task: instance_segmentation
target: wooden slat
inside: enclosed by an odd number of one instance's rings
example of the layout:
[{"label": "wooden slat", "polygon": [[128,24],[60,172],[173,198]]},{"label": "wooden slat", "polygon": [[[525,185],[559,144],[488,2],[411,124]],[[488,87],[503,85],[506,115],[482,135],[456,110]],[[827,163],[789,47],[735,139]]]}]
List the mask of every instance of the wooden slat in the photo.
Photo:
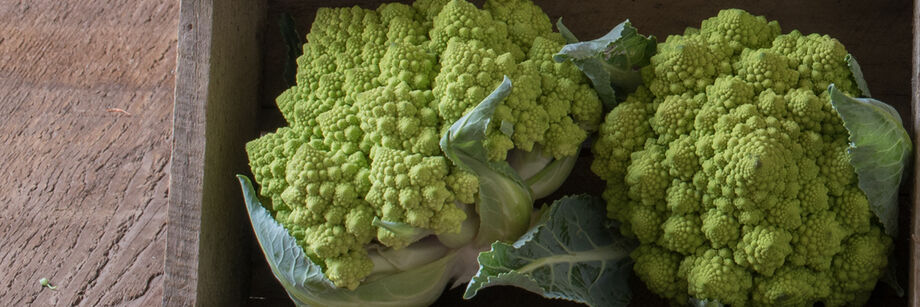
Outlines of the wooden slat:
[{"label": "wooden slat", "polygon": [[248,171],[243,146],[246,140],[253,138],[256,132],[254,117],[256,113],[258,85],[260,29],[265,10],[261,1],[228,1],[182,0],[180,6],[179,39],[179,53],[175,99],[173,142],[167,236],[167,250],[163,304],[169,306],[224,306],[240,304],[243,294],[242,285],[248,275],[248,232],[238,185],[232,175]]},{"label": "wooden slat", "polygon": [[920,5],[914,0],[914,6],[912,24],[913,32],[912,57],[911,98],[913,131],[913,141],[915,150],[913,167],[914,167],[911,198],[912,202],[911,211],[910,246],[909,274],[908,297],[911,306],[920,306],[920,266],[918,262],[920,258],[920,213],[916,206],[920,205],[920,168],[920,154],[917,149],[917,144],[920,144]]},{"label": "wooden slat", "polygon": [[208,55],[210,49],[211,21],[211,7],[209,1],[180,1],[180,12],[178,52],[173,131],[173,146],[170,173],[170,189],[168,213],[167,239],[163,304],[167,306],[192,306],[196,300],[198,273],[198,246],[201,216],[202,186],[204,173],[205,109],[209,68]]}]

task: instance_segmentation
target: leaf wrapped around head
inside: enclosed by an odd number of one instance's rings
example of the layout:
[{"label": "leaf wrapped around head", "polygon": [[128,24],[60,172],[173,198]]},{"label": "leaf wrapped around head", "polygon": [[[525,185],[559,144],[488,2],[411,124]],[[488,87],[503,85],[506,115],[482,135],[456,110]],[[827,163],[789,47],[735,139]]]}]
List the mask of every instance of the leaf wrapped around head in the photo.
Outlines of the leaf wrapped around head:
[{"label": "leaf wrapped around head", "polygon": [[455,122],[440,140],[441,147],[447,157],[457,165],[479,177],[479,199],[477,204],[481,225],[477,239],[480,245],[498,241],[512,241],[525,232],[528,226],[533,202],[529,188],[506,161],[490,161],[484,143],[486,139],[486,132],[495,109],[502,100],[511,93],[511,81],[506,76],[502,83],[474,109]]},{"label": "leaf wrapped around head", "polygon": [[[323,268],[312,261],[297,244],[295,239],[269,213],[262,205],[249,179],[243,175],[238,175],[250,219],[260,246],[273,273],[295,303],[300,306],[425,306],[436,300],[446,286],[452,275],[452,265],[456,258],[454,253],[448,254],[426,264],[413,266],[408,270],[393,273],[364,283],[353,290],[337,287],[323,274]],[[371,259],[381,258],[372,253]],[[383,257],[395,257],[392,255],[384,255]]]},{"label": "leaf wrapped around head", "polygon": [[905,170],[910,160],[913,147],[910,137],[904,128],[899,114],[892,106],[870,98],[850,98],[831,85],[828,89],[833,107],[840,116],[850,135],[850,146],[848,150],[850,161],[856,172],[860,189],[865,192],[873,211],[884,226],[886,234],[897,236],[898,190]]}]

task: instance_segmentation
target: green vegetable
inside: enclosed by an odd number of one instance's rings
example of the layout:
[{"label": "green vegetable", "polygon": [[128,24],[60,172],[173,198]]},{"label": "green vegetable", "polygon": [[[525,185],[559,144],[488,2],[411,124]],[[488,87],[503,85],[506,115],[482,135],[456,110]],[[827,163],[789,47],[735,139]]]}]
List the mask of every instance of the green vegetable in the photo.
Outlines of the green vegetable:
[{"label": "green vegetable", "polygon": [[41,278],[39,281],[39,282],[42,287],[46,287],[51,290],[55,290],[58,288],[55,286],[51,285],[50,281],[46,278]]},{"label": "green vegetable", "polygon": [[[358,8],[319,8],[297,64],[296,83],[275,100],[288,125],[248,143],[246,149],[259,194],[274,219],[295,239],[293,245],[303,249],[303,253],[335,287],[358,290],[375,275],[379,265],[370,249],[412,250],[413,245],[433,237],[444,248],[458,250],[468,246],[483,250],[496,240],[512,242],[527,230],[535,196],[543,197],[558,188],[571,171],[581,145],[600,123],[602,104],[584,76],[571,63],[555,63],[551,56],[565,44],[561,35],[553,32],[549,18],[529,0],[486,1],[484,9],[462,0],[419,0],[411,5],[390,2],[372,10]],[[468,140],[440,143],[442,135],[459,136],[473,130],[455,125],[466,121],[480,125]],[[492,100],[486,96],[507,76],[514,82],[514,90],[503,85]],[[523,157],[515,169],[508,165],[509,156]],[[476,113],[480,102],[488,107]]]},{"label": "green vegetable", "polygon": [[[264,208],[246,176],[239,176],[255,232],[265,255],[275,274],[295,302],[308,305],[424,305],[436,299],[450,280],[461,283],[469,280],[475,272],[476,255],[494,242],[512,241],[528,230],[533,209],[533,201],[529,187],[513,168],[505,161],[489,161],[485,142],[489,123],[497,106],[512,93],[511,81],[505,78],[498,88],[474,109],[455,122],[442,137],[440,144],[444,154],[460,168],[473,174],[478,180],[478,198],[475,211],[462,204],[458,206],[464,216],[470,216],[461,224],[459,233],[438,234],[431,230],[400,222],[388,222],[375,215],[364,227],[378,227],[378,239],[363,246],[358,255],[370,263],[369,268],[356,267],[361,270],[369,269],[359,286],[351,288],[341,287],[334,279],[342,272],[355,272],[355,265],[347,266],[348,261],[357,261],[348,255],[334,259],[315,260],[306,250],[300,248],[296,232],[290,231]],[[298,156],[308,146],[303,144],[291,161],[312,160]],[[353,217],[346,217],[347,229],[355,229],[354,221],[362,221]],[[391,242],[406,243],[405,245],[386,244]]]},{"label": "green vegetable", "polygon": [[[425,305],[436,299],[440,295],[451,275],[450,267],[456,260],[456,252],[450,252],[445,248],[430,248],[434,244],[429,240],[418,246],[423,252],[413,252],[415,246],[403,249],[399,255],[393,255],[370,248],[368,253],[375,265],[374,270],[380,272],[378,277],[373,275],[361,286],[353,290],[337,287],[324,275],[323,268],[310,260],[285,228],[272,217],[270,212],[263,207],[249,179],[239,174],[239,177],[250,218],[257,238],[273,273],[287,291],[292,300],[299,305],[340,306],[366,306],[372,302],[378,306],[402,306]],[[432,250],[441,252],[432,254]]]},{"label": "green vegetable", "polygon": [[577,42],[577,38],[563,25],[561,18],[556,24],[569,44],[564,46],[554,57],[557,62],[571,61],[590,79],[599,96],[603,101],[608,110],[616,105],[616,87],[627,92],[633,92],[642,82],[641,76],[638,69],[648,64],[648,58],[655,52],[656,42],[653,36],[647,37],[640,35],[628,20],[618,25],[604,36],[595,40],[583,42]]},{"label": "green vegetable", "polygon": [[734,306],[810,305],[820,302],[827,306],[864,304],[887,266],[897,219],[897,189],[912,147],[896,110],[876,100],[851,97],[869,93],[858,65],[838,40],[816,34],[804,35],[795,30],[782,35],[778,23],[732,8],[702,22],[700,29],[690,28],[659,43],[647,66],[641,69],[642,84],[607,115],[592,150],[595,158],[591,169],[608,183],[604,193],[609,217],[621,222],[620,232],[641,242],[631,254],[635,274],[655,293],[678,304],[718,302]]},{"label": "green vegetable", "polygon": [[513,244],[499,242],[493,243],[491,251],[479,255],[480,270],[467,287],[464,297],[472,297],[482,288],[494,285],[515,285],[550,298],[566,299],[594,306],[624,306],[631,300],[627,279],[632,261],[628,256],[635,243],[618,235],[605,218],[602,199],[585,195],[580,195],[559,199],[542,215],[541,222]]},{"label": "green vegetable", "polygon": [[479,180],[479,198],[476,209],[480,214],[480,227],[475,244],[482,246],[497,241],[515,238],[526,232],[530,221],[530,214],[533,209],[533,200],[529,188],[512,167],[506,161],[489,161],[485,142],[487,138],[486,133],[491,118],[496,108],[511,92],[511,82],[506,77],[498,88],[477,107],[455,122],[440,140],[440,145],[447,157],[462,169],[474,174]]},{"label": "green vegetable", "polygon": [[912,153],[912,145],[910,137],[904,128],[899,114],[892,106],[870,98],[851,98],[842,93],[832,85],[829,89],[831,103],[843,120],[844,125],[850,133],[848,152],[857,175],[859,187],[866,193],[871,208],[884,227],[886,233],[892,236],[897,236],[898,191],[904,172]]}]

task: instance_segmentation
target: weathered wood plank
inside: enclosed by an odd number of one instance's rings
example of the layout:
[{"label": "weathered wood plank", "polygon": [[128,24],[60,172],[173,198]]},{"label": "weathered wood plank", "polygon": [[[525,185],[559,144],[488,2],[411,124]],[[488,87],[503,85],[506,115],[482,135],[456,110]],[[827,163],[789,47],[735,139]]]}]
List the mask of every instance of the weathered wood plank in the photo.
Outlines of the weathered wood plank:
[{"label": "weathered wood plank", "polygon": [[191,305],[224,306],[240,304],[244,293],[242,288],[248,274],[248,244],[250,236],[246,227],[245,210],[240,197],[239,186],[233,175],[248,172],[243,144],[257,133],[255,117],[258,97],[261,31],[264,10],[262,1],[224,1],[186,0],[180,6],[179,42],[173,151],[170,188],[164,304],[168,306],[187,306]]},{"label": "weathered wood plank", "polygon": [[201,215],[200,203],[203,179],[205,131],[205,105],[199,102],[207,98],[208,62],[208,52],[210,48],[211,22],[211,5],[206,1],[180,1],[178,55],[176,71],[177,78],[173,118],[170,196],[169,201],[164,289],[169,289],[163,295],[163,306],[192,306],[196,300],[198,273],[198,249]]},{"label": "weathered wood plank", "polygon": [[915,0],[914,5],[912,22],[913,36],[911,69],[911,83],[912,87],[911,94],[912,120],[910,121],[913,125],[914,159],[913,165],[914,169],[911,187],[912,187],[911,198],[913,205],[910,211],[912,220],[909,242],[909,284],[907,289],[908,293],[908,301],[910,306],[920,306],[920,260],[920,211],[916,207],[920,202],[920,166],[920,156],[917,152],[917,144],[920,144],[920,108],[920,7]]},{"label": "weathered wood plank", "polygon": [[[158,303],[162,295],[169,152],[169,132],[174,80],[177,3],[156,1],[93,0],[80,3],[53,1],[3,1],[0,8],[0,93],[0,167],[4,172],[0,185],[0,267],[0,306],[100,305],[124,305],[147,306]],[[59,288],[55,291],[41,288],[37,281],[44,276]],[[128,112],[110,111],[114,107]]]}]

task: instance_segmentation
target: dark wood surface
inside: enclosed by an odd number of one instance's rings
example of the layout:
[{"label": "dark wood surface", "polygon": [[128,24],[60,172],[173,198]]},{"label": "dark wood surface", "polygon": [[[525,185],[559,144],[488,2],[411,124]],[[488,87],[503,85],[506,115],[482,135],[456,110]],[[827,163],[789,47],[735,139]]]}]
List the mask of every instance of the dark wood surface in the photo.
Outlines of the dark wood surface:
[{"label": "dark wood surface", "polygon": [[[30,1],[0,1],[0,132],[0,263],[0,306],[152,306],[160,303],[163,292],[163,259],[166,242],[166,210],[176,51],[178,2],[146,0]],[[54,291],[39,286],[40,278],[46,278],[58,288]]]}]

